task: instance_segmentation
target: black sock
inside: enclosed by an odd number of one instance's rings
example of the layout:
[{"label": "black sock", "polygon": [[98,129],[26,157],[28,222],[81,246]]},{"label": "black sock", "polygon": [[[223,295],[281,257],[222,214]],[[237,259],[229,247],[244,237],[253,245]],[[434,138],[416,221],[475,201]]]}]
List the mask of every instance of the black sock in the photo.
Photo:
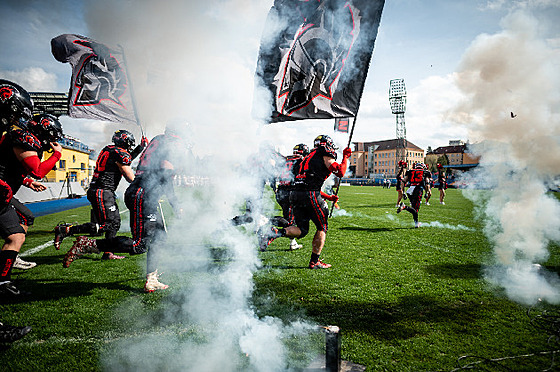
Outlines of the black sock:
[{"label": "black sock", "polygon": [[9,281],[11,280],[11,271],[14,263],[19,252],[12,250],[2,250],[0,253],[0,282]]},{"label": "black sock", "polygon": [[318,254],[316,254],[312,252],[311,259],[310,258],[310,263],[317,263],[319,259],[320,255]]}]

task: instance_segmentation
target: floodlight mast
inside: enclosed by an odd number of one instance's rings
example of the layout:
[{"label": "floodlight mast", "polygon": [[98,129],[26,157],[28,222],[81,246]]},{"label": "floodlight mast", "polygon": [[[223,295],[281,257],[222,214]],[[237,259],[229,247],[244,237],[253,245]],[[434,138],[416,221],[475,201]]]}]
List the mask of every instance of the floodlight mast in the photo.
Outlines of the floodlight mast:
[{"label": "floodlight mast", "polygon": [[389,100],[392,112],[396,117],[396,137],[397,141],[396,148],[395,175],[398,173],[398,165],[399,161],[406,161],[407,156],[406,152],[407,145],[405,120],[404,115],[406,108],[406,91],[404,79],[394,79],[390,81]]}]

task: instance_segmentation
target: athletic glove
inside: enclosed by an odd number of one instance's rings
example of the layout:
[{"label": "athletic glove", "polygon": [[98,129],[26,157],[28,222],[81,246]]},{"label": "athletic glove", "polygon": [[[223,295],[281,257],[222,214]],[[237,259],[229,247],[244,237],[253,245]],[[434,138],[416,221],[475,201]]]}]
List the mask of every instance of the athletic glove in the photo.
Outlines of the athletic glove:
[{"label": "athletic glove", "polygon": [[147,147],[148,143],[148,141],[147,137],[143,136],[142,135],[141,142],[141,146],[146,147]]},{"label": "athletic glove", "polygon": [[349,158],[351,156],[352,152],[352,150],[348,147],[343,150],[343,158]]}]

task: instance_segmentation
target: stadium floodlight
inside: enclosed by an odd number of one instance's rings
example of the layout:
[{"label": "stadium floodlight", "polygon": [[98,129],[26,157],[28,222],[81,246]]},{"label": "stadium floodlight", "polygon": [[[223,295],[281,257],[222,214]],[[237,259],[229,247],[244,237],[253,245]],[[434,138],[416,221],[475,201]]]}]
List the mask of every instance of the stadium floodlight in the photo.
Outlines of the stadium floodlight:
[{"label": "stadium floodlight", "polygon": [[390,81],[389,99],[391,108],[393,114],[404,114],[406,107],[406,90],[405,86],[404,79],[394,79]]},{"label": "stadium floodlight", "polygon": [[390,80],[389,99],[390,105],[392,112],[396,117],[396,150],[395,175],[398,171],[398,162],[407,160],[407,150],[406,130],[404,114],[406,109],[406,91],[404,79],[395,79]]}]

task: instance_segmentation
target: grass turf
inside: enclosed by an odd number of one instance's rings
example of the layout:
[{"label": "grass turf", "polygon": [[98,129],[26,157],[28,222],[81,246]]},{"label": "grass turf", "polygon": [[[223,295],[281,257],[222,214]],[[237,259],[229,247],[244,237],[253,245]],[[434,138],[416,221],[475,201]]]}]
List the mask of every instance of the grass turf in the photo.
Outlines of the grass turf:
[{"label": "grass turf", "polygon": [[[288,239],[276,239],[265,253],[259,253],[263,266],[254,274],[255,288],[251,301],[259,316],[274,316],[287,322],[302,318],[318,324],[340,326],[342,334],[342,358],[367,366],[367,371],[449,371],[475,361],[475,367],[487,370],[509,369],[526,371],[543,370],[551,365],[551,355],[528,355],[558,349],[558,344],[549,342],[550,333],[533,325],[527,307],[508,300],[500,289],[492,287],[482,279],[482,269],[491,256],[491,248],[481,231],[481,225],[473,217],[473,205],[456,190],[448,190],[445,206],[439,204],[436,190],[429,206],[423,205],[420,210],[421,229],[415,229],[409,212],[395,213],[396,193],[394,189],[352,186],[340,188],[342,211],[330,219],[326,245],[321,258],[334,266],[327,270],[307,270],[313,227],[309,236],[299,241],[305,248],[294,251],[288,251]],[[15,325],[32,325],[34,330],[19,342],[3,346],[0,356],[2,370],[19,371],[104,370],[100,355],[116,347],[122,338],[142,330],[148,333],[161,329],[176,336],[192,330],[195,325],[170,323],[161,316],[161,304],[169,292],[143,294],[145,256],[129,257],[125,260],[101,261],[100,255],[78,260],[68,269],[62,269],[61,260],[73,239],[66,239],[60,252],[50,246],[24,259],[39,263],[37,267],[26,271],[14,270],[13,275],[20,287],[33,293],[28,300],[0,305],[3,322]],[[86,221],[89,217],[89,207],[83,207],[38,218],[30,231],[23,251],[39,246],[52,239],[52,228],[60,221]],[[558,245],[550,244],[551,257],[544,265],[550,271],[559,272]],[[544,304],[538,310],[557,311],[556,307]],[[470,356],[459,362],[457,358]]]}]

